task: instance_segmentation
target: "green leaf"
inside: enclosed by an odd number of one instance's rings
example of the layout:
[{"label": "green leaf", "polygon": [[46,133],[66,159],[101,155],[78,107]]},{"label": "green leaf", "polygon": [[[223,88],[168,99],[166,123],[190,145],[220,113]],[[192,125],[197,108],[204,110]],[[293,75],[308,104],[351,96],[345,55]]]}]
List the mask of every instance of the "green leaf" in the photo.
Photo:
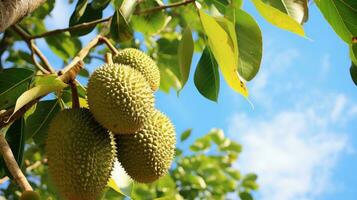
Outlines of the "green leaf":
[{"label": "green leaf", "polygon": [[207,46],[204,50],[198,63],[196,69],[194,76],[194,82],[196,87],[201,94],[208,99],[217,102],[220,86],[220,81],[218,69],[218,65],[214,57],[210,51],[210,50]]},{"label": "green leaf", "polygon": [[25,92],[17,99],[14,111],[13,113],[17,112],[20,109],[25,105],[30,102],[42,96],[49,94],[49,93],[61,90],[68,86],[68,85],[54,75],[54,76],[50,75],[50,76],[37,77],[36,82],[36,86],[30,89]]},{"label": "green leaf", "polygon": [[85,68],[83,68],[83,70],[82,68],[78,74],[79,75],[83,77],[84,77],[88,78],[90,74],[89,75],[89,71]]},{"label": "green leaf", "polygon": [[239,195],[240,199],[243,200],[253,200],[253,198],[251,194],[247,192],[240,192]]},{"label": "green leaf", "polygon": [[[131,19],[131,24],[134,30],[140,32],[149,36],[160,33],[166,26],[169,22],[171,19],[171,17],[168,17],[165,11],[161,10],[156,12],[146,13],[138,15],[133,15]],[[163,5],[162,1],[156,0],[152,0],[150,1],[144,1],[137,5],[137,11],[144,10]]]},{"label": "green leaf", "polygon": [[[93,2],[88,4],[87,5],[87,0],[81,1],[83,0],[80,0],[77,5],[76,9],[73,14],[72,14],[70,19],[69,24],[70,27],[75,25],[93,21],[96,20],[101,19],[103,14],[101,9],[97,9],[93,7]],[[70,31],[71,36],[82,36],[87,34],[91,32],[96,26],[97,25],[91,25],[93,26],[89,26],[86,28],[82,28],[84,29]],[[78,13],[77,11],[77,7],[79,6]]]},{"label": "green leaf", "polygon": [[350,45],[352,42],[352,37],[357,36],[357,1],[353,0],[315,0],[316,4],[322,13],[326,20],[327,20],[334,30],[340,37],[343,40]]},{"label": "green leaf", "polygon": [[102,9],[106,8],[108,4],[109,4],[111,0],[93,0],[92,3],[92,7],[95,9]]},{"label": "green leaf", "polygon": [[177,91],[182,87],[180,79],[180,74],[177,55],[163,54],[159,51],[157,61],[160,71],[160,90],[164,91],[165,92],[169,92],[170,88],[172,87]]},{"label": "green leaf", "polygon": [[260,14],[270,23],[280,28],[291,32],[301,36],[305,36],[304,30],[302,26],[296,21],[293,18],[277,9],[267,4],[260,0],[252,0],[253,3]]},{"label": "green leaf", "polygon": [[350,69],[350,74],[353,81],[356,86],[357,86],[357,65],[356,65],[352,63]]},{"label": "green leaf", "polygon": [[201,10],[199,10],[200,18],[205,32],[208,38],[208,43],[211,50],[214,56],[227,83],[232,89],[241,94],[245,97],[248,97],[248,91],[246,87],[244,82],[240,79],[237,70],[238,59],[235,53],[234,42],[233,44],[232,39],[228,34],[215,20],[215,19],[205,13]]},{"label": "green leaf", "polygon": [[225,138],[223,130],[219,129],[212,129],[207,135],[215,144],[220,145],[223,143]]},{"label": "green leaf", "polygon": [[186,83],[188,79],[190,71],[191,63],[193,55],[194,49],[194,42],[192,36],[191,31],[188,26],[182,33],[182,37],[179,44],[178,49],[178,55],[181,77],[181,81],[182,89]]},{"label": "green leaf", "polygon": [[189,147],[191,151],[195,152],[204,151],[208,150],[211,146],[211,144],[209,138],[205,137],[203,137],[198,139]]},{"label": "green leaf", "polygon": [[36,107],[34,111],[26,120],[26,124],[25,131],[26,139],[33,138],[36,144],[44,144],[45,139],[47,136],[47,132],[49,124],[53,118],[61,109],[58,100],[45,100],[47,101],[42,101],[38,103],[37,103]]},{"label": "green leaf", "polygon": [[68,34],[62,33],[63,34],[58,34],[54,36],[50,36],[45,38],[46,41],[53,52],[65,61],[66,61],[72,58],[78,53],[82,46],[80,41],[78,38],[69,36]]},{"label": "green leaf", "polygon": [[233,141],[226,138],[225,137],[225,141],[220,144],[222,145],[219,145],[219,149],[222,151],[231,151],[236,153],[240,153],[242,150],[242,146],[239,144]]},{"label": "green leaf", "polygon": [[186,181],[189,182],[192,188],[197,189],[205,189],[207,186],[204,180],[201,176],[189,174],[187,174],[182,178]]},{"label": "green leaf", "polygon": [[[24,123],[24,119],[20,118],[13,123],[7,131],[5,137],[11,149],[15,159],[19,166],[21,168],[23,161],[23,156],[25,144]],[[11,178],[13,177],[6,167],[6,166],[5,162],[2,157],[1,158],[2,166],[5,166],[5,174]]]},{"label": "green leaf", "polygon": [[308,0],[264,0],[265,3],[270,5],[278,9],[282,12],[288,15],[294,19],[300,24],[302,24],[307,21],[308,17]]},{"label": "green leaf", "polygon": [[16,101],[16,100],[21,94],[27,90],[32,79],[35,73],[31,70],[19,68],[10,68],[8,69],[4,69],[4,70],[0,72],[0,110],[5,109],[6,109],[15,105]]},{"label": "green leaf", "polygon": [[192,130],[193,129],[188,129],[182,133],[181,136],[181,140],[180,138],[181,142],[182,142],[189,138],[191,134]]},{"label": "green leaf", "polygon": [[34,13],[32,13],[32,16],[37,17],[35,18],[43,19],[53,10],[55,2],[55,0],[47,0],[45,3],[38,8],[36,9]]},{"label": "green leaf", "polygon": [[238,44],[239,55],[238,66],[238,72],[245,80],[249,81],[253,79],[258,72],[260,67],[262,56],[262,35],[259,27],[254,18],[244,11],[240,9],[235,9],[235,27]]},{"label": "green leaf", "polygon": [[121,12],[121,9],[118,8],[114,14],[111,23],[110,28],[110,32],[112,39],[118,42],[122,42],[126,41],[131,40],[133,36],[133,32],[127,21],[123,16]]},{"label": "green leaf", "polygon": [[257,190],[259,186],[258,186],[256,182],[257,178],[257,175],[252,173],[245,175],[244,179],[243,177],[242,185],[243,187],[253,190]]},{"label": "green leaf", "polygon": [[88,4],[88,0],[78,0],[77,5],[76,3],[76,7],[70,18],[70,21],[74,22],[78,22],[83,15],[85,11]]},{"label": "green leaf", "polygon": [[236,180],[240,180],[241,178],[241,174],[239,170],[231,168],[227,168],[229,169],[226,169],[226,173],[230,176]]}]

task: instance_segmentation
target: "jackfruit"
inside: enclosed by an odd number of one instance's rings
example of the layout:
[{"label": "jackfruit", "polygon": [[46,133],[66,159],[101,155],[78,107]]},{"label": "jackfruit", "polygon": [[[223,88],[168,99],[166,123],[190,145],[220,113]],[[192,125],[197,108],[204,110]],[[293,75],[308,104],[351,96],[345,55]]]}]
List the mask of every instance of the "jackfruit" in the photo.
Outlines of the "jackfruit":
[{"label": "jackfruit", "polygon": [[62,111],[54,117],[49,126],[48,135],[46,142],[46,151],[48,159],[49,169],[50,176],[63,198],[70,200],[94,200],[98,198],[106,185],[111,173],[116,155],[116,149],[113,135],[97,123],[88,109],[82,108],[78,109],[68,109]]},{"label": "jackfruit", "polygon": [[118,54],[113,57],[113,62],[128,65],[142,73],[150,85],[151,89],[155,91],[159,88],[160,82],[160,73],[159,69],[154,60],[153,60],[147,55],[143,52],[137,49],[131,48],[128,48],[121,50]]},{"label": "jackfruit", "polygon": [[40,196],[37,192],[33,191],[24,191],[21,195],[20,200],[40,200]]},{"label": "jackfruit", "polygon": [[129,66],[118,64],[106,64],[98,69],[90,76],[87,92],[88,104],[91,112],[99,123],[106,128],[115,133],[133,133],[141,128],[148,115],[154,108],[154,95],[144,77],[137,71]]},{"label": "jackfruit", "polygon": [[174,156],[176,139],[174,127],[167,116],[158,111],[156,109],[144,124],[144,127],[134,134],[128,135],[129,134],[117,135],[115,136],[118,150],[117,158],[128,175],[137,182],[145,183],[149,183],[154,181],[166,174],[171,165]]}]

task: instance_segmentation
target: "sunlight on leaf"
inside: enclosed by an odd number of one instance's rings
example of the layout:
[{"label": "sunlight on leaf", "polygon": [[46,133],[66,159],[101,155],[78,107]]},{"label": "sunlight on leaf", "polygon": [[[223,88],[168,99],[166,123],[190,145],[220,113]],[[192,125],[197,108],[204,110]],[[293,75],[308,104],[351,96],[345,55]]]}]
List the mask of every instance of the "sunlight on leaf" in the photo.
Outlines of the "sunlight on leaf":
[{"label": "sunlight on leaf", "polygon": [[260,0],[252,0],[253,3],[258,11],[267,21],[276,26],[280,28],[294,33],[301,36],[305,36],[304,30],[302,26],[296,21],[293,18],[277,9],[267,4],[266,4]]},{"label": "sunlight on leaf", "polygon": [[232,89],[241,94],[245,97],[248,97],[248,91],[244,82],[240,78],[237,71],[237,59],[238,61],[237,55],[234,54],[235,50],[232,40],[228,34],[215,20],[215,19],[205,13],[204,11],[200,10],[199,12],[201,21],[206,34],[208,38],[208,43],[215,58],[227,83]]},{"label": "sunlight on leaf", "polygon": [[17,100],[13,114],[11,116],[28,103],[42,96],[49,94],[49,93],[61,90],[68,86],[68,85],[55,76],[45,76],[41,77],[37,77],[36,79],[36,83],[35,87],[32,88],[23,93]]}]

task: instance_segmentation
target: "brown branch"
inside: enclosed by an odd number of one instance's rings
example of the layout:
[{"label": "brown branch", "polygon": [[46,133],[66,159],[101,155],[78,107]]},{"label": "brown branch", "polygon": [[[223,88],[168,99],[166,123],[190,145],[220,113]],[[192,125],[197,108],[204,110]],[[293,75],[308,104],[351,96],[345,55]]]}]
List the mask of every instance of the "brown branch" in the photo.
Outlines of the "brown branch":
[{"label": "brown branch", "polygon": [[2,155],[8,169],[16,182],[23,190],[24,191],[33,191],[32,187],[31,186],[22,172],[16,161],[9,145],[6,140],[4,136],[5,135],[1,133],[0,136],[0,151]]},{"label": "brown branch", "polygon": [[115,55],[118,51],[110,42],[106,37],[99,35],[98,35],[88,43],[87,46],[86,46],[80,50],[76,57],[74,57],[70,64],[67,65],[62,71],[63,75],[64,74],[72,68],[79,62],[83,60],[89,53],[91,49],[95,47],[99,44],[101,43],[105,43]]},{"label": "brown branch", "polygon": [[103,36],[99,38],[99,42],[101,42],[105,43],[107,47],[111,50],[114,55],[118,54],[119,53],[115,46],[113,45],[112,44],[109,40],[109,39]]},{"label": "brown branch", "polygon": [[[32,39],[31,40],[31,35],[30,35],[25,31],[18,25],[14,25],[13,27],[12,25],[13,30],[19,35],[20,35],[27,44],[30,49],[32,54],[32,58],[35,65],[39,70],[46,74],[52,73],[56,73],[55,72],[54,68],[50,65],[48,60],[47,59],[44,55],[34,43]],[[36,54],[45,65],[44,67],[35,60],[34,54]]]},{"label": "brown branch", "polygon": [[79,30],[84,28],[88,28],[89,27],[94,26],[101,23],[110,21],[112,17],[107,17],[107,18],[96,20],[89,22],[87,22],[80,24],[75,25],[71,27],[61,29],[57,29],[40,34],[39,35],[31,36],[30,39],[34,39],[46,37],[51,36],[62,33],[72,31]]},{"label": "brown branch", "polygon": [[148,14],[154,12],[155,12],[166,9],[171,8],[182,6],[192,3],[196,2],[194,1],[196,0],[186,0],[186,1],[174,3],[166,5],[164,5],[148,9],[144,10],[139,10],[134,12],[134,14],[141,15]]}]

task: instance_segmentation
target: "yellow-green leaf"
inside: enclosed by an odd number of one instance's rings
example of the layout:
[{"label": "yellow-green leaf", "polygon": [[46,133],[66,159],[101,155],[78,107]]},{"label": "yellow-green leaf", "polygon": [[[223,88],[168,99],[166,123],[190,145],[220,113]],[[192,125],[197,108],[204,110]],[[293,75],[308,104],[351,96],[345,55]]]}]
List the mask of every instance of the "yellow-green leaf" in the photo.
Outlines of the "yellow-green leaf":
[{"label": "yellow-green leaf", "polygon": [[178,60],[180,67],[182,89],[186,83],[188,79],[189,76],[191,63],[194,49],[194,42],[192,36],[191,31],[188,26],[183,32],[178,48],[178,56],[179,60]]},{"label": "yellow-green leaf", "polygon": [[302,26],[296,21],[293,18],[277,9],[267,4],[260,0],[252,0],[253,3],[260,14],[270,23],[280,28],[294,33],[301,36],[305,36],[304,30]]},{"label": "yellow-green leaf", "polygon": [[17,100],[13,114],[16,112],[28,103],[38,98],[39,97],[46,95],[52,92],[58,91],[68,86],[67,84],[66,84],[61,80],[55,76],[44,76],[42,77],[37,77],[35,83],[36,83],[35,87],[32,88],[23,93]]},{"label": "yellow-green leaf", "polygon": [[237,67],[238,58],[236,52],[232,39],[228,33],[219,25],[215,19],[205,13],[204,11],[200,10],[199,12],[201,21],[205,32],[208,38],[208,44],[217,62],[225,80],[230,87],[237,92],[241,94],[245,97],[248,97],[248,90],[244,82],[240,78],[238,74]]}]

